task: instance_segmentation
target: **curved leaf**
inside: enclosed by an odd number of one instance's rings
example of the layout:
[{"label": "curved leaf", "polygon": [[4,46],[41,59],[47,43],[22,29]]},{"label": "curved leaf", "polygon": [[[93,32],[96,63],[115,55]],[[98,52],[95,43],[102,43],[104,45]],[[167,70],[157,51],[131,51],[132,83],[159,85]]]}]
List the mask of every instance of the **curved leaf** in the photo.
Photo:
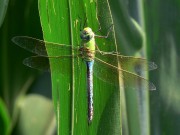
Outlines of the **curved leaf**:
[{"label": "curved leaf", "polygon": [[4,20],[6,13],[8,5],[9,0],[0,0],[0,28]]},{"label": "curved leaf", "polygon": [[10,130],[10,123],[11,125],[10,121],[11,122],[9,114],[5,105],[1,98],[0,99],[0,130],[1,134],[6,135],[8,135]]}]

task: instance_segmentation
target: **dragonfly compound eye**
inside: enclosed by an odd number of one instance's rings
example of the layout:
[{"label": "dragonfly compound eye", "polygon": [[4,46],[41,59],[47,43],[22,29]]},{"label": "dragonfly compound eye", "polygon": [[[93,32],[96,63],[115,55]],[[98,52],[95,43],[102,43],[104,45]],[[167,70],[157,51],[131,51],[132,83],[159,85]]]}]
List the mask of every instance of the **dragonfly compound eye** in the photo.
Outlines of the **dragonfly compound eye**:
[{"label": "dragonfly compound eye", "polygon": [[90,40],[94,37],[94,33],[92,32],[89,33],[88,31],[82,31],[80,34],[80,38],[83,40]]}]

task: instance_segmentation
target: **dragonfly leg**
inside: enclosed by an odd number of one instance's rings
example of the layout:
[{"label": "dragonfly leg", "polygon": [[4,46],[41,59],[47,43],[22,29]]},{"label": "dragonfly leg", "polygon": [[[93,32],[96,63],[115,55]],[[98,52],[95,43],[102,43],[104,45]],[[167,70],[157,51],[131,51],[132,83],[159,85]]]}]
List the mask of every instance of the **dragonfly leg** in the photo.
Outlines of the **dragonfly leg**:
[{"label": "dragonfly leg", "polygon": [[101,55],[113,54],[114,55],[119,55],[121,54],[115,51],[109,52],[105,52],[100,50],[97,44],[95,44],[98,51]]},{"label": "dragonfly leg", "polygon": [[[94,32],[95,33],[99,32],[101,30],[101,26],[99,24],[99,29]],[[95,34],[95,36],[96,36],[96,35]]]},{"label": "dragonfly leg", "polygon": [[98,20],[99,25],[99,29],[98,30],[93,33],[95,33],[99,32],[101,30],[101,26],[99,21]]},{"label": "dragonfly leg", "polygon": [[98,51],[101,55],[105,55],[110,54],[119,55],[120,53],[114,51],[110,52],[105,52],[100,50],[97,44],[95,44]]},{"label": "dragonfly leg", "polygon": [[[112,30],[113,26],[112,28],[113,25],[113,23],[108,29],[107,35],[103,36],[99,35],[95,35],[95,37],[100,38],[108,38],[109,35],[111,30]],[[101,29],[101,28],[100,27],[100,29]],[[99,30],[98,29],[98,31],[99,31]]]}]

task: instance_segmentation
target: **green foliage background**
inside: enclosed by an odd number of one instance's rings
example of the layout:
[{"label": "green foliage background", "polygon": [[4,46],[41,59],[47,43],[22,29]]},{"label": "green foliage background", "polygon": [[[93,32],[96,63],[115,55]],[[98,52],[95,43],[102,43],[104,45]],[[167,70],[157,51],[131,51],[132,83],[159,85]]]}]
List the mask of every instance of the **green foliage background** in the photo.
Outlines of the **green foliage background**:
[{"label": "green foliage background", "polygon": [[[87,0],[81,1],[73,1],[62,0],[60,4],[59,1],[39,1],[39,8],[37,1],[33,0],[19,1],[21,0],[10,0],[8,6],[7,13],[5,5],[9,2],[1,0],[0,5],[0,24],[2,23],[0,30],[0,129],[0,134],[4,135],[9,134],[37,135],[44,134],[81,134],[115,134],[133,135],[156,134],[175,135],[180,133],[179,126],[179,109],[178,105],[180,101],[179,94],[179,57],[179,15],[180,5],[178,0],[170,1],[155,0],[147,1],[138,0],[120,1],[113,0],[109,1],[104,0],[92,1]],[[118,50],[123,54],[127,55],[147,57],[150,61],[154,61],[159,67],[156,71],[150,72],[149,77],[152,82],[156,85],[157,90],[152,92],[142,91],[119,91],[119,89],[103,82],[97,78],[94,79],[95,89],[94,97],[95,111],[93,123],[89,126],[87,124],[86,83],[84,78],[85,74],[85,67],[79,70],[78,65],[74,65],[75,61],[70,61],[65,64],[70,73],[62,79],[62,75],[59,72],[59,66],[51,60],[53,70],[52,77],[52,95],[54,103],[54,110],[51,100],[51,94],[49,82],[49,76],[27,68],[22,65],[22,60],[31,54],[11,44],[11,37],[18,35],[26,35],[55,42],[69,44],[78,45],[80,41],[79,38],[79,16],[84,20],[86,14],[88,19],[88,25],[94,29],[98,29],[99,19],[103,32],[98,34],[104,34],[111,23],[111,14],[112,14],[115,33]],[[105,43],[114,42],[113,35],[109,41],[97,41],[98,45]],[[72,66],[82,72],[81,76],[72,69]],[[57,124],[55,121],[54,113],[55,111]],[[102,49],[110,49],[103,46]],[[54,52],[48,51],[54,54],[59,52]],[[116,47],[114,43],[112,48]]]}]

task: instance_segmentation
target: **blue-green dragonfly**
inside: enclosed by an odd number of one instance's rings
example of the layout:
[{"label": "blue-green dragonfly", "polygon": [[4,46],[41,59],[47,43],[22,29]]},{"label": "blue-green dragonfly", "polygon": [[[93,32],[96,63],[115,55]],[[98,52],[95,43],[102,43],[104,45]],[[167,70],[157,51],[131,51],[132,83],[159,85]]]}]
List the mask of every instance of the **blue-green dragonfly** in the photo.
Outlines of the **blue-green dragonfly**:
[{"label": "blue-green dragonfly", "polygon": [[[87,70],[87,81],[88,103],[88,122],[90,123],[93,118],[93,74],[102,80],[115,85],[119,85],[119,74],[123,81],[123,88],[130,88],[137,89],[136,84],[140,82],[147,86],[149,90],[157,90],[153,83],[150,82],[146,79],[138,74],[136,73],[145,70],[153,70],[157,68],[157,65],[153,62],[148,62],[146,59],[129,56],[124,56],[117,52],[108,52],[100,51],[95,42],[95,38],[107,38],[110,32],[105,36],[101,36],[97,35],[93,32],[91,28],[87,27],[80,32],[80,36],[82,41],[80,47],[75,47],[71,45],[67,45],[63,44],[49,42],[30,37],[24,36],[17,36],[12,39],[13,42],[19,46],[29,51],[38,55],[39,56],[33,56],[25,59],[23,62],[26,66],[37,69],[46,70],[50,71],[49,60],[50,58],[56,59],[60,62],[63,67],[63,62],[70,58],[82,58],[86,64]],[[49,56],[46,50],[46,46],[47,47],[53,50],[58,50],[59,54],[58,56]],[[112,73],[106,73],[110,71]],[[73,53],[70,51],[72,49]]]}]

